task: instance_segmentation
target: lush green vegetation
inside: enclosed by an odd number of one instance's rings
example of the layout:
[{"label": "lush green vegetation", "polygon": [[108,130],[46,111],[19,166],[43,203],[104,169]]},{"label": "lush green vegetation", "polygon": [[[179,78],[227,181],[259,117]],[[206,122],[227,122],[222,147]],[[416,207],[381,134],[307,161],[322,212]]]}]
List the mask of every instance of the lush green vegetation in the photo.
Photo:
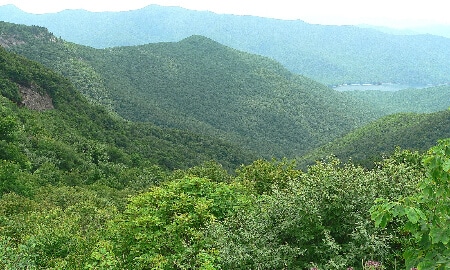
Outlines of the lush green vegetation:
[{"label": "lush green vegetation", "polygon": [[[165,180],[171,170],[186,168],[212,160],[215,167],[230,170],[251,159],[242,150],[222,141],[177,130],[157,128],[148,124],[131,123],[111,115],[104,109],[89,104],[73,87],[68,80],[37,63],[7,52],[0,47],[0,71],[2,83],[0,103],[0,269],[79,269],[90,257],[90,253],[99,240],[98,236],[106,221],[116,216],[125,205],[127,197]],[[56,109],[44,111],[33,111],[25,107],[19,107],[22,96],[19,92],[19,86],[32,88],[41,94],[49,94]]]},{"label": "lush green vegetation", "polygon": [[449,183],[450,179],[450,140],[441,141],[438,146],[432,148],[422,161],[427,168],[427,178],[419,184],[419,192],[410,196],[401,196],[395,201],[384,198],[377,200],[377,204],[371,208],[372,217],[375,221],[377,226],[386,227],[388,222],[392,222],[393,218],[406,220],[402,228],[403,231],[409,234],[412,238],[412,243],[404,252],[407,267],[413,267],[417,265],[419,269],[448,269],[450,266],[450,233],[449,222],[450,212],[449,203],[450,187]]},{"label": "lush green vegetation", "polygon": [[[259,160],[241,148],[227,142],[233,136],[209,130],[218,115],[205,116],[203,135],[172,128],[157,127],[147,123],[126,121],[112,111],[97,105],[102,102],[101,93],[116,83],[129,90],[141,78],[148,90],[161,96],[161,106],[142,91],[139,96],[154,106],[160,106],[160,125],[178,126],[180,119],[161,118],[164,113],[171,115],[171,98],[177,103],[173,110],[182,110],[192,118],[213,112],[203,97],[215,96],[214,106],[221,110],[222,102],[248,117],[246,124],[269,122],[256,132],[244,131],[240,136],[253,136],[240,144],[263,138],[258,133],[278,132],[277,139],[299,136],[289,129],[293,123],[312,127],[323,134],[334,131],[325,118],[346,115],[349,123],[339,122],[334,125],[355,125],[352,107],[335,110],[329,104],[350,100],[308,79],[292,75],[273,61],[234,51],[202,37],[195,36],[178,43],[148,45],[141,47],[98,50],[82,47],[56,39],[44,29],[35,26],[31,32],[22,27],[6,24],[16,36],[0,35],[3,44],[24,54],[29,54],[68,76],[70,80],[39,64],[0,48],[0,269],[357,269],[447,269],[449,265],[449,195],[448,186],[450,163],[449,140],[441,141],[426,153],[390,148],[395,145],[422,150],[436,144],[439,138],[449,137],[449,111],[426,114],[397,114],[386,117],[354,132],[319,150],[325,153],[338,151],[363,161],[365,167],[331,157],[300,170],[295,160],[287,159]],[[23,106],[21,89],[26,88],[51,98],[55,109],[35,111]],[[110,109],[127,100],[126,92],[114,95],[111,91]],[[75,88],[71,81],[85,91],[96,90],[89,103]],[[126,63],[127,72],[99,66]],[[306,105],[295,108],[305,118],[295,118],[293,106],[301,99]],[[252,119],[237,104],[248,107],[258,112]],[[194,69],[213,67],[216,72],[203,73]],[[231,79],[223,86],[219,84],[221,75]],[[129,97],[131,105],[145,103]],[[289,117],[284,121],[268,111]],[[222,119],[221,125],[233,125],[229,119]],[[240,122],[229,111],[225,116]],[[202,56],[201,50],[208,52],[209,60]],[[306,117],[316,116],[314,125]],[[221,140],[208,135],[222,134]],[[43,48],[53,48],[49,52],[39,51]],[[146,66],[145,73],[135,71]],[[377,159],[369,167],[368,159]],[[114,73],[124,80],[114,79]]]},{"label": "lush green vegetation", "polygon": [[[405,264],[402,253],[411,249],[428,251],[402,230],[409,222],[399,220],[383,228],[374,227],[369,210],[376,209],[374,202],[378,198],[394,201],[400,196],[413,198],[422,192],[429,175],[439,179],[443,175],[433,173],[434,159],[447,170],[448,156],[441,156],[439,147],[425,157],[425,164],[421,163],[421,154],[399,150],[370,170],[350,164],[342,164],[336,159],[318,163],[303,171],[296,169],[295,163],[289,160],[271,161],[259,160],[240,166],[233,175],[216,162],[208,162],[185,170],[165,171],[151,163],[150,159],[141,157],[138,166],[126,159],[134,159],[118,148],[113,150],[93,139],[87,140],[71,128],[72,144],[65,143],[62,137],[67,136],[64,126],[56,130],[55,122],[61,123],[58,110],[37,113],[19,107],[2,97],[0,129],[2,148],[0,168],[0,268],[7,269],[284,269],[306,269],[312,267],[323,269],[362,269],[361,262],[379,261],[386,269],[402,268]],[[100,124],[90,122],[91,129],[99,129]],[[432,248],[445,256],[445,250]],[[411,264],[410,257],[405,256],[407,265]],[[436,244],[446,241],[442,236]],[[373,212],[375,222],[380,218]],[[411,262],[421,264],[420,258]]]},{"label": "lush green vegetation", "polygon": [[450,39],[429,35],[393,35],[370,29],[364,29],[354,26],[329,26],[309,24],[299,20],[295,21],[279,20],[248,16],[221,15],[208,12],[194,11],[173,7],[150,6],[136,11],[95,13],[79,10],[73,10],[52,14],[36,15],[28,14],[7,6],[2,14],[2,20],[24,24],[45,26],[57,35],[76,43],[101,48],[120,46],[141,45],[149,43],[179,41],[192,35],[202,35],[239,50],[266,56],[277,60],[293,72],[304,75],[326,84],[390,82],[412,84],[433,84],[448,83],[448,64],[450,60]]},{"label": "lush green vegetation", "polygon": [[[297,157],[378,117],[395,112],[435,112],[448,107],[448,90],[446,86],[417,90],[412,89],[395,92],[335,92],[304,77],[293,75],[278,64],[268,59],[237,51],[200,36],[195,36],[176,43],[162,43],[133,47],[126,47],[98,50],[66,42],[55,37],[41,27],[28,27],[2,23],[2,34],[5,40],[19,41],[20,45],[11,45],[10,49],[41,62],[67,76],[82,93],[92,102],[103,105],[129,120],[151,122],[160,126],[181,129],[221,138],[264,157]],[[402,129],[410,124],[397,124],[391,120],[386,120],[390,123],[390,139],[364,140],[365,135],[352,135],[346,136],[361,138],[362,142],[332,144],[340,149],[327,149],[324,155],[310,155],[310,161],[332,153],[345,160],[351,156],[358,161],[379,157],[383,153],[391,153],[396,144],[404,147],[425,150],[439,138],[447,136],[446,130],[440,129],[422,143],[427,134],[422,132],[415,140],[403,140]],[[366,128],[364,134],[381,134],[370,129],[385,125],[379,123]],[[414,124],[412,119],[404,121]]]}]

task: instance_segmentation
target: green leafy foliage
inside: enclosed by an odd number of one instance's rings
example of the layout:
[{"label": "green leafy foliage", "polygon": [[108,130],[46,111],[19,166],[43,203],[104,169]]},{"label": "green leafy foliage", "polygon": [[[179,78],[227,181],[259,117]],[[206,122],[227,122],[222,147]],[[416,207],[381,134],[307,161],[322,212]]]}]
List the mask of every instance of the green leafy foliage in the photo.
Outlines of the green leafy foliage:
[{"label": "green leafy foliage", "polygon": [[[184,169],[208,160],[215,160],[229,170],[245,160],[242,150],[216,139],[177,130],[157,128],[148,124],[130,123],[112,115],[103,108],[89,104],[66,79],[39,64],[0,49],[0,54],[4,60],[0,74],[13,85],[27,87],[33,85],[34,89],[50,96],[55,105],[54,109],[43,111],[34,111],[28,108],[20,107],[6,95],[0,97],[0,243],[0,269],[83,269],[89,262],[94,248],[104,237],[106,224],[125,208],[127,197],[166,180],[169,169],[179,168]],[[7,68],[18,70],[26,75],[9,72]]]},{"label": "green leafy foliage", "polygon": [[20,125],[20,120],[16,116],[16,112],[14,107],[7,100],[0,96],[0,161],[4,162],[9,161],[15,164],[19,165],[17,169],[24,169],[29,167],[29,160],[23,152],[23,145],[17,144],[16,141],[24,139],[23,129]]},{"label": "green leafy foliage", "polygon": [[0,94],[5,97],[11,100],[16,102],[20,102],[21,100],[18,87],[13,83],[10,80],[3,78],[0,77]]},{"label": "green leafy foliage", "polygon": [[29,195],[33,187],[33,183],[32,178],[30,179],[27,174],[23,173],[19,165],[13,162],[8,161],[4,160],[0,160],[0,197],[5,193],[14,192],[20,194]]},{"label": "green leafy foliage", "polygon": [[251,188],[258,194],[270,194],[276,190],[285,190],[289,188],[289,184],[301,174],[296,168],[296,165],[294,161],[288,161],[286,158],[281,161],[272,160],[271,162],[263,160],[255,160],[252,164],[238,168],[237,173],[237,178]]},{"label": "green leafy foliage", "polygon": [[117,207],[124,198],[126,194],[121,195],[115,190],[117,199],[101,194],[108,190],[104,187],[93,188],[87,187],[55,187],[46,185],[41,188],[34,188],[34,195],[30,198],[13,193],[9,193],[2,196],[0,209],[1,223],[0,237],[6,252],[0,255],[0,266],[5,269],[22,269],[24,263],[35,269],[81,269],[89,258],[91,248],[95,245],[106,222],[117,214]]},{"label": "green leafy foliage", "polygon": [[[443,141],[423,156],[418,152],[397,149],[369,168],[342,162],[333,157],[300,171],[292,159],[255,160],[241,148],[207,135],[216,134],[206,128],[202,137],[191,132],[125,121],[106,109],[89,103],[79,94],[68,80],[37,63],[0,49],[2,63],[0,73],[9,90],[2,92],[0,103],[0,269],[305,269],[313,267],[321,269],[343,269],[361,266],[365,269],[392,269],[417,266],[422,269],[448,269],[449,247],[448,211],[450,156],[448,140]],[[207,80],[197,88],[214,96],[218,92],[207,92],[209,84],[229,94],[242,89],[219,87],[219,74],[239,74],[219,64],[221,57],[229,57],[239,62],[238,69],[249,77],[237,77],[228,86],[245,78],[246,86],[256,93],[249,96],[255,100],[260,92],[250,84],[272,90],[270,98],[284,97],[288,105],[292,88],[309,103],[311,109],[329,101],[319,93],[330,93],[312,81],[292,75],[268,59],[263,60],[266,66],[262,69],[253,56],[233,51],[202,37],[193,37],[180,43],[151,45],[129,50],[125,48],[97,51],[81,47],[56,39],[44,29],[38,27],[26,28],[8,25],[17,30],[14,43],[39,38],[32,46],[16,47],[36,53],[50,42],[58,44],[54,55],[64,63],[64,55],[82,51],[85,55],[76,66],[85,67],[81,73],[87,80],[73,80],[80,84],[93,80],[100,82],[101,77],[89,63],[95,60],[99,66],[109,61],[96,58],[98,53],[119,61],[125,52],[138,55],[134,60],[151,61],[163,66],[164,72],[157,68],[148,70],[167,77],[152,83],[166,84],[160,94],[172,98],[178,94],[167,92],[173,80],[180,84],[185,82],[172,75],[190,71],[205,60],[198,51],[196,60],[185,49],[206,51],[214,60],[214,68],[225,72],[201,76],[197,73],[179,77]],[[415,147],[419,136],[427,143],[447,133],[448,112],[427,115],[409,114],[393,115],[355,133],[354,137],[380,144],[376,133],[390,134],[391,142],[409,140]],[[14,99],[15,86],[30,88],[51,98],[56,108],[40,111],[18,106],[20,99]],[[259,132],[271,133],[270,125],[276,126],[279,138],[288,134],[280,119],[261,110],[259,114],[272,120]],[[256,111],[260,108],[282,112],[282,103],[245,99],[244,104],[253,104]],[[174,110],[190,108],[193,115],[209,112],[175,99],[178,103]],[[323,132],[328,128],[319,122],[312,126]],[[299,87],[296,82],[307,83],[308,87]],[[306,99],[310,94],[317,95],[317,99]],[[130,70],[130,74],[138,76],[140,72]],[[196,92],[190,88],[186,95]],[[370,152],[371,147],[359,150]],[[241,134],[258,134],[246,131]],[[236,174],[229,173],[237,167]],[[150,53],[150,58],[141,57]]]},{"label": "green leafy foliage", "polygon": [[[165,183],[131,199],[122,215],[109,224],[110,253],[105,259],[113,258],[117,268],[126,269],[206,269],[217,260],[217,253],[213,248],[209,248],[208,241],[203,235],[203,229],[211,223],[219,222],[229,215],[235,208],[240,206],[240,197],[245,193],[245,189],[236,184],[216,183],[203,178],[191,177],[180,179]],[[92,256],[99,261],[92,265],[105,264],[104,257],[97,257],[103,252],[100,248]]]},{"label": "green leafy foliage", "polygon": [[[343,165],[334,159],[310,167],[306,173],[289,167],[290,162],[267,162],[259,161],[241,170],[236,179],[248,187],[248,181],[252,179],[284,179],[284,185],[281,189],[278,182],[272,183],[271,192],[260,195],[253,188],[254,196],[251,206],[236,212],[222,222],[211,224],[208,229],[208,236],[213,238],[221,259],[217,264],[223,269],[304,269],[317,265],[321,269],[343,269],[360,266],[361,261],[380,260],[388,269],[393,269],[396,262],[400,264],[402,260],[399,247],[405,240],[397,228],[382,229],[374,228],[370,219],[369,210],[376,198],[386,196],[394,198],[401,194],[411,194],[416,191],[416,184],[424,175],[422,167],[412,157],[409,162],[406,157],[415,155],[408,152],[402,152],[397,154],[406,158],[401,159],[396,156],[385,160],[375,169],[368,171],[360,167],[349,164]],[[256,178],[257,169],[261,169],[258,178]]]},{"label": "green leafy foliage", "polygon": [[404,225],[403,230],[411,235],[415,243],[406,249],[404,253],[407,267],[412,267],[417,266],[418,269],[447,269],[450,265],[450,254],[449,201],[450,189],[449,191],[450,170],[450,142],[448,139],[442,141],[430,150],[423,160],[424,165],[427,169],[427,176],[423,181],[419,182],[419,192],[411,196],[402,197],[396,201],[391,201],[384,199],[377,200],[377,204],[371,208],[372,217],[377,226],[384,227],[395,218],[405,218],[406,222]]}]

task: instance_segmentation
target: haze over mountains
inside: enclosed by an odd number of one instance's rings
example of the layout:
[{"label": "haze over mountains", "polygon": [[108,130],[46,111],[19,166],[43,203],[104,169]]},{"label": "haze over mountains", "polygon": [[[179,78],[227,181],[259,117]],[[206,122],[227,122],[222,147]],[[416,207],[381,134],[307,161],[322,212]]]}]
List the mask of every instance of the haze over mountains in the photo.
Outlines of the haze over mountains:
[{"label": "haze over mountains", "polygon": [[[261,157],[295,157],[333,140],[384,115],[399,112],[434,112],[448,108],[450,97],[450,87],[446,86],[424,89],[389,93],[377,92],[338,92],[308,78],[293,74],[278,63],[268,58],[238,51],[203,36],[192,36],[179,42],[160,43],[103,49],[99,50],[58,39],[42,27],[29,27],[6,23],[0,23],[0,41],[4,47],[40,62],[68,77],[78,89],[91,101],[106,107],[128,120],[148,122],[159,126],[179,129],[223,139]],[[378,153],[387,148],[394,149],[392,144],[374,151]],[[416,145],[416,140],[411,140],[412,145]]]},{"label": "haze over mountains", "polygon": [[362,24],[357,27],[374,29],[385,33],[397,35],[417,35],[424,34],[424,35],[428,34],[450,38],[450,25],[437,25],[419,26],[411,28],[407,28],[399,29],[390,27],[369,25],[365,24]]},{"label": "haze over mountains", "polygon": [[202,35],[236,49],[270,57],[278,61],[294,73],[301,74],[326,84],[359,83],[372,83],[387,82],[424,85],[448,83],[447,65],[450,61],[450,39],[429,35],[391,35],[371,29],[364,29],[354,26],[333,26],[313,25],[300,21],[288,21],[246,16],[221,15],[210,12],[193,11],[175,7],[149,6],[139,10],[124,12],[108,12],[96,13],[79,10],[68,10],[53,14],[27,14],[10,5],[1,7],[2,20],[23,24],[44,26],[57,36],[76,43],[99,48],[129,45],[140,45],[157,42],[179,41],[192,35]]}]

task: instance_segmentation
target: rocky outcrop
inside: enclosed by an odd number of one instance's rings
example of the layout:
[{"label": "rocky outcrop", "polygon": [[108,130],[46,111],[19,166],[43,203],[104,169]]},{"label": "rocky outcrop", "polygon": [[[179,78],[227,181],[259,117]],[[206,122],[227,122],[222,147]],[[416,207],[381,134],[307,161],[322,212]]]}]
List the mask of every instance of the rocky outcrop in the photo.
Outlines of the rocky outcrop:
[{"label": "rocky outcrop", "polygon": [[8,48],[14,46],[25,44],[25,42],[21,40],[17,39],[13,37],[6,37],[0,36],[0,46],[5,47],[3,48]]},{"label": "rocky outcrop", "polygon": [[29,87],[19,86],[19,90],[22,98],[21,105],[33,110],[42,111],[49,110],[54,108],[51,97],[46,93],[47,94],[42,94],[37,91],[37,87],[32,85],[33,86]]}]

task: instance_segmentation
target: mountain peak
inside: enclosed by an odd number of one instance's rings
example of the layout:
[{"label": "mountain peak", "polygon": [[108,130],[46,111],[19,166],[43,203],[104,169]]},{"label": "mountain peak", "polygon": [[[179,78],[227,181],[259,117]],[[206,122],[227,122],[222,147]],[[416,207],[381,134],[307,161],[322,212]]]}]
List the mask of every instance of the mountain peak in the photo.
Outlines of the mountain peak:
[{"label": "mountain peak", "polygon": [[0,6],[0,10],[3,12],[11,11],[18,12],[25,12],[23,11],[19,8],[16,6],[12,4],[5,4],[7,5],[2,5]]},{"label": "mountain peak", "polygon": [[183,43],[195,45],[208,45],[225,46],[220,43],[210,38],[200,35],[192,35],[180,41],[180,43]]},{"label": "mountain peak", "polygon": [[56,42],[57,38],[53,34],[49,32],[47,28],[39,26],[27,26],[11,23],[0,21],[0,47],[8,48],[24,44],[30,42],[36,42],[36,40],[46,40],[52,42]]}]

